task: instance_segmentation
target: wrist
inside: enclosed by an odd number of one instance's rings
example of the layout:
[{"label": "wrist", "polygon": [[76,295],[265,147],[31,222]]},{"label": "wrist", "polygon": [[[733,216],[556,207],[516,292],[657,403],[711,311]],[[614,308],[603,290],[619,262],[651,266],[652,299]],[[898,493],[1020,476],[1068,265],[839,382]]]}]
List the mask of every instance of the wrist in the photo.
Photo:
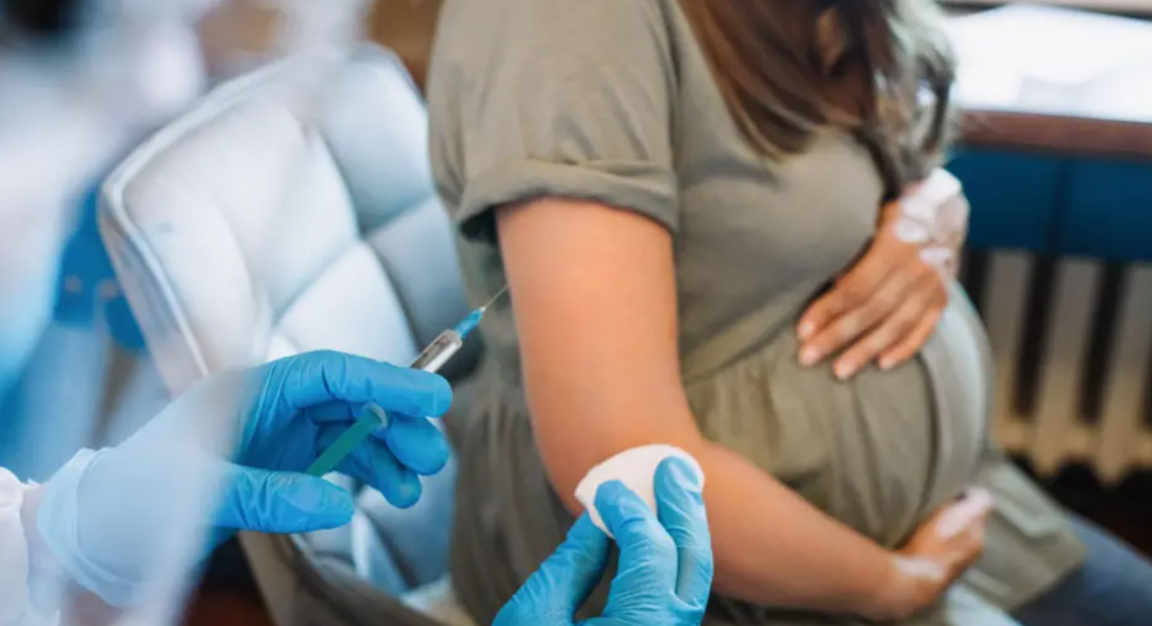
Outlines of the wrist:
[{"label": "wrist", "polygon": [[932,604],[946,587],[948,578],[946,568],[929,559],[912,557],[897,552],[890,554],[887,567],[883,575],[877,577],[875,590],[872,603],[866,606],[865,617],[878,622],[887,622],[903,620]]},{"label": "wrist", "polygon": [[898,607],[903,604],[904,590],[907,584],[904,573],[898,562],[900,556],[885,550],[885,557],[875,574],[867,578],[865,591],[861,596],[853,612],[874,622],[885,622],[894,620],[899,613]]}]

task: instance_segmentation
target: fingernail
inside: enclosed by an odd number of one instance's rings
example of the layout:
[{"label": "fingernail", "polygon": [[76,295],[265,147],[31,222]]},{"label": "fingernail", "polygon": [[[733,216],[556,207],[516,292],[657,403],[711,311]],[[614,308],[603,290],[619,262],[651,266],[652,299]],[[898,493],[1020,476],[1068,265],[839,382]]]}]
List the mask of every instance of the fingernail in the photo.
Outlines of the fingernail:
[{"label": "fingernail", "polygon": [[416,505],[422,496],[422,485],[420,479],[413,474],[405,472],[402,476],[401,480],[395,482],[392,486],[389,493],[385,494],[387,500],[395,507],[401,509],[407,509]]},{"label": "fingernail", "polygon": [[837,364],[834,369],[835,376],[840,380],[843,381],[851,377],[855,373],[856,369],[854,365],[850,364]]},{"label": "fingernail", "polygon": [[990,493],[982,489],[970,489],[965,491],[952,507],[941,519],[937,528],[938,536],[947,539],[963,531],[975,519],[985,514],[993,506],[993,499]]},{"label": "fingernail", "polygon": [[701,479],[696,469],[684,459],[672,457],[664,461],[675,482],[686,488],[696,492],[700,491],[701,485]]},{"label": "fingernail", "polygon": [[947,511],[940,519],[936,528],[936,533],[939,538],[944,539],[950,539],[963,531],[974,516],[974,513],[962,505],[957,505],[957,508]]},{"label": "fingernail", "polygon": [[885,371],[889,370],[895,366],[895,360],[889,357],[885,357],[880,359],[878,363],[879,368]]},{"label": "fingernail", "polygon": [[995,504],[995,499],[992,493],[982,488],[977,487],[966,490],[966,499],[972,502],[973,508],[981,512],[994,508]]},{"label": "fingernail", "polygon": [[810,322],[802,322],[798,328],[798,334],[801,339],[807,339],[813,334],[815,330],[814,325]]},{"label": "fingernail", "polygon": [[813,347],[809,347],[802,350],[799,356],[800,363],[804,366],[811,366],[818,362],[821,356],[819,350]]}]

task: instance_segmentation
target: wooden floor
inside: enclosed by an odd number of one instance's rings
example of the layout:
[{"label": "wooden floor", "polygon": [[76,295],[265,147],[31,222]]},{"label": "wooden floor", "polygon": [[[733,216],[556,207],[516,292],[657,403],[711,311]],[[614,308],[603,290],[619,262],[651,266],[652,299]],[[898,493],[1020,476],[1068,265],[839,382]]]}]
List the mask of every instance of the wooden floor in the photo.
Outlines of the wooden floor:
[{"label": "wooden floor", "polygon": [[190,608],[190,612],[185,622],[186,626],[274,626],[263,604],[254,592],[215,589],[203,591]]},{"label": "wooden floor", "polygon": [[274,626],[260,596],[238,543],[234,539],[220,547],[207,567],[202,586],[190,606],[184,626]]}]

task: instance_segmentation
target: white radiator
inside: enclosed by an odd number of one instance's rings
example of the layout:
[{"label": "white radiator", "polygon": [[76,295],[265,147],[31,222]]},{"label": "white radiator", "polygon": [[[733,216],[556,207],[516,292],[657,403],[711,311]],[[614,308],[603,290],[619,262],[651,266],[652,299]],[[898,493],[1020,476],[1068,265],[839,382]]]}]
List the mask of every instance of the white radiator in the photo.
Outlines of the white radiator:
[{"label": "white radiator", "polygon": [[1102,482],[1115,483],[1136,469],[1152,469],[1152,412],[1147,391],[1152,381],[1152,266],[1111,264],[1093,260],[1067,258],[1051,261],[1021,252],[968,253],[962,278],[987,325],[995,353],[997,381],[993,420],[1000,440],[1007,449],[1030,460],[1039,475],[1052,475],[1068,462],[1091,466]]}]

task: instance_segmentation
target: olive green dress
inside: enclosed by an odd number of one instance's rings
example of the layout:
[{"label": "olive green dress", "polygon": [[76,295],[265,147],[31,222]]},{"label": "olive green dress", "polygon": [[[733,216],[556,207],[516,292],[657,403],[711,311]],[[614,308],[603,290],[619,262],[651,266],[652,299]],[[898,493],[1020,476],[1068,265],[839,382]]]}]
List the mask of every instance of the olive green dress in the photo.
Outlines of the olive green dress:
[{"label": "olive green dress", "polygon": [[[1001,607],[1015,607],[1047,588],[1079,562],[1084,553],[1056,506],[1006,461],[987,438],[991,375],[984,330],[958,286],[942,323],[916,360],[888,372],[867,368],[848,382],[837,382],[828,367],[800,368],[794,327],[805,306],[860,254],[874,234],[883,189],[869,152],[851,137],[832,130],[819,134],[805,153],[767,165],[748,148],[733,123],[684,14],[674,0],[448,0],[442,10],[429,81],[432,164],[438,188],[461,233],[461,260],[471,298],[478,303],[505,284],[492,209],[528,197],[557,196],[591,199],[647,216],[674,235],[683,381],[702,434],[742,455],[828,513],[884,546],[896,548],[928,513],[975,482],[993,490],[1001,507],[990,527],[987,555],[965,580],[965,601],[944,602],[908,624],[972,624],[972,592]],[[550,488],[535,447],[523,392],[514,324],[507,303],[491,314],[483,329],[488,346],[480,398],[454,435],[461,461],[453,576],[461,600],[477,619],[487,623],[527,575],[558,545],[571,521]],[[790,614],[715,597],[708,618],[714,624],[854,624],[853,618]]]}]

